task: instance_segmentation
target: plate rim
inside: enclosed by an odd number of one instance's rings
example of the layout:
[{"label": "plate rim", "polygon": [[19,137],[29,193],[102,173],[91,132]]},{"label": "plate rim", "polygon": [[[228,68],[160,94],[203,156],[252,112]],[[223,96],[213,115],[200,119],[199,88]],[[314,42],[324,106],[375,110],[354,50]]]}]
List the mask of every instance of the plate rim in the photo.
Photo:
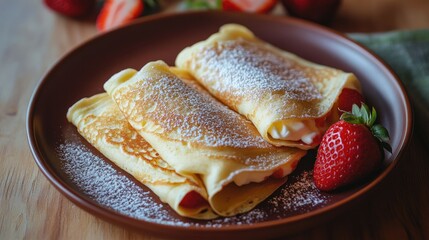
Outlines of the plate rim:
[{"label": "plate rim", "polygon": [[[363,45],[351,39],[345,34],[335,30],[308,21],[287,16],[280,16],[259,14],[222,12],[213,10],[206,11],[197,11],[175,12],[160,13],[148,16],[138,19],[128,25],[118,27],[104,33],[94,35],[73,47],[57,59],[53,65],[51,65],[36,85],[29,101],[26,113],[26,125],[27,141],[34,159],[39,169],[57,190],[64,196],[72,202],[91,214],[111,221],[123,225],[158,233],[165,231],[174,231],[200,233],[227,232],[257,230],[272,228],[294,223],[298,223],[304,220],[329,214],[335,209],[350,205],[366,195],[384,180],[392,171],[396,167],[398,162],[409,145],[412,133],[413,120],[411,104],[403,83],[388,64],[372,51]],[[387,167],[370,182],[360,189],[349,196],[327,206],[308,212],[284,218],[249,224],[237,225],[222,225],[222,227],[202,226],[196,226],[192,225],[188,226],[165,224],[135,218],[121,214],[98,204],[69,187],[55,172],[50,166],[39,150],[39,145],[35,135],[33,124],[35,112],[35,107],[41,91],[47,80],[54,70],[63,62],[76,52],[100,38],[105,38],[112,34],[127,28],[162,19],[180,17],[194,15],[211,15],[229,15],[233,14],[238,15],[243,18],[256,17],[265,21],[277,21],[301,26],[312,31],[330,35],[349,47],[357,50],[367,58],[374,60],[373,62],[377,63],[377,68],[381,69],[395,81],[399,88],[406,112],[405,121],[405,133],[399,144],[400,148],[396,152],[397,155]],[[155,227],[159,229],[154,231]]]}]

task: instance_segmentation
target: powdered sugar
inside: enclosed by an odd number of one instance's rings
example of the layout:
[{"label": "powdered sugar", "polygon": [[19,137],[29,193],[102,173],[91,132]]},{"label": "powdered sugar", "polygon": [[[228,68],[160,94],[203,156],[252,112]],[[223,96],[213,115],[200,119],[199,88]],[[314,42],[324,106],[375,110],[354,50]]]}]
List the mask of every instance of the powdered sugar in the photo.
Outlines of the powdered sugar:
[{"label": "powdered sugar", "polygon": [[293,181],[287,188],[283,188],[280,193],[269,200],[268,203],[277,211],[284,211],[289,212],[293,211],[306,209],[309,211],[314,207],[319,205],[323,205],[326,201],[327,197],[321,194],[314,184],[312,178],[312,172],[303,171],[297,178],[293,179],[289,179],[289,181]]},{"label": "powdered sugar", "polygon": [[[204,68],[205,72],[204,76],[200,76],[212,90],[221,93],[228,93],[238,97],[259,99],[268,93],[273,94],[277,93],[281,95],[286,99],[292,99],[306,101],[310,101],[321,98],[320,93],[303,70],[296,63],[261,45],[241,39],[231,41],[226,41],[220,42],[199,52],[195,58],[195,64]],[[212,78],[216,75],[216,79]]]},{"label": "powdered sugar", "polygon": [[161,222],[164,224],[185,224],[171,217],[163,204],[156,203],[154,199],[150,196],[148,191],[146,191],[133,182],[128,177],[117,172],[111,165],[92,153],[89,149],[81,145],[70,143],[66,143],[59,146],[58,151],[61,161],[61,167],[73,184],[77,186],[82,193],[92,199],[95,203],[124,215],[150,222]]},{"label": "powdered sugar", "polygon": [[231,217],[223,217],[212,220],[204,221],[196,221],[177,216],[166,204],[162,204],[147,190],[142,188],[125,175],[113,168],[111,164],[95,154],[89,149],[80,143],[71,142],[67,142],[59,145],[57,150],[61,163],[61,170],[65,173],[67,178],[77,187],[78,191],[93,200],[96,205],[115,211],[120,214],[144,221],[157,223],[165,225],[184,226],[184,227],[191,226],[210,228],[222,227],[228,225],[245,225],[268,221],[273,218],[282,218],[299,213],[306,209],[310,210],[316,207],[322,206],[327,203],[329,199],[318,191],[312,183],[311,172],[305,171],[298,175],[290,178],[288,183],[268,200],[262,203],[250,212]]},{"label": "powdered sugar", "polygon": [[[139,129],[147,122],[156,123],[156,127],[146,125],[143,131],[163,132],[164,135],[168,135],[172,138],[176,137],[179,141],[202,143],[208,146],[227,146],[244,148],[249,147],[265,148],[270,147],[259,134],[254,126],[246,119],[219,102],[197,84],[191,81],[183,81],[173,74],[166,70],[159,68],[166,65],[159,62],[154,62],[146,65],[138,74],[138,81],[132,83],[125,86],[120,86],[113,96],[121,109],[128,117],[134,128]],[[144,114],[144,123],[140,116]]]}]

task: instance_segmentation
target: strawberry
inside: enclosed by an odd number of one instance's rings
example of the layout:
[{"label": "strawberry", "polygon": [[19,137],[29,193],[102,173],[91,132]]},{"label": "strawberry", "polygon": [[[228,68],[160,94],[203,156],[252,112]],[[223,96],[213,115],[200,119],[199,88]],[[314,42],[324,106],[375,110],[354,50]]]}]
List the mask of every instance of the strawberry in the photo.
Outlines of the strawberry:
[{"label": "strawberry", "polygon": [[341,0],[281,0],[284,7],[291,16],[297,17],[305,19],[319,23],[326,24],[330,22],[333,18],[335,14],[339,7]]},{"label": "strawberry", "polygon": [[106,0],[97,18],[96,27],[101,31],[105,31],[119,26],[127,23],[138,17],[142,14],[144,6],[143,2],[140,0]]},{"label": "strawberry", "polygon": [[362,103],[366,102],[365,101],[362,95],[356,90],[348,88],[344,88],[339,96],[338,105],[339,115],[343,112],[351,112],[353,104],[355,104],[359,106],[360,107]]},{"label": "strawberry", "polygon": [[278,0],[222,0],[222,9],[228,11],[253,12],[251,13],[265,13],[269,11],[276,5],[277,1]]},{"label": "strawberry", "polygon": [[361,180],[378,168],[381,164],[384,155],[383,146],[391,153],[391,147],[387,142],[389,139],[388,131],[380,124],[374,124],[377,117],[376,111],[373,107],[371,112],[364,102],[360,108],[354,104],[351,112],[342,113],[341,120],[331,126],[324,135],[318,150],[316,160],[314,167],[314,182],[317,188],[324,191],[330,191]]},{"label": "strawberry", "polygon": [[95,0],[44,0],[44,4],[49,8],[54,11],[60,14],[71,17],[80,17],[85,15],[89,13],[92,9],[95,3]]},{"label": "strawberry", "polygon": [[184,197],[179,204],[181,207],[188,208],[192,209],[200,207],[206,204],[207,202],[200,194],[195,191],[190,191],[192,192],[187,193]]}]

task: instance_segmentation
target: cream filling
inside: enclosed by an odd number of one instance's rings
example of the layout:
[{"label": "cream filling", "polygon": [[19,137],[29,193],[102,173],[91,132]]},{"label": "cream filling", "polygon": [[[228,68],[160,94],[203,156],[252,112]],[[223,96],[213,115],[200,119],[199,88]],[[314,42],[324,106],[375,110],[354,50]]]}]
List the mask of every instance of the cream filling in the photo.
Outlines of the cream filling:
[{"label": "cream filling", "polygon": [[[306,144],[311,145],[318,134],[324,132],[325,129],[319,129],[316,125],[315,120],[306,119],[306,120],[289,119],[285,120],[278,121],[272,124],[268,130],[268,133],[271,138],[279,140],[296,141],[300,140]],[[348,80],[343,87],[344,88],[354,89],[361,92],[357,81]],[[335,115],[330,117],[338,120],[339,116]],[[336,109],[336,107],[333,108]],[[333,112],[336,113],[336,111]]]},{"label": "cream filling", "polygon": [[272,124],[268,130],[268,134],[274,139],[293,141],[298,141],[300,140],[306,144],[311,145],[313,142],[314,137],[318,135],[320,131],[317,127],[314,120],[281,120],[283,121],[278,121]]},{"label": "cream filling", "polygon": [[263,181],[273,174],[275,172],[280,169],[282,169],[282,176],[280,176],[280,178],[285,177],[285,176],[290,174],[293,170],[290,166],[292,165],[290,164],[285,164],[271,171],[255,172],[245,172],[238,174],[233,178],[233,182],[238,186],[242,186],[251,183],[259,183]]}]

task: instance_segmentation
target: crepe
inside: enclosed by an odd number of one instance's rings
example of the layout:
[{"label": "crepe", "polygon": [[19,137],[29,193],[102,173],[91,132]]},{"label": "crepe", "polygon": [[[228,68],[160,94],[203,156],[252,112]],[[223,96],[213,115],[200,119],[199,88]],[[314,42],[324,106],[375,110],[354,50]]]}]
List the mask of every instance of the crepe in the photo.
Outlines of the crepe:
[{"label": "crepe", "polygon": [[293,54],[275,47],[259,39],[249,30],[241,25],[233,24],[228,24],[221,27],[219,32],[214,34],[207,39],[182,50],[176,58],[176,66],[189,72],[214,96],[228,106],[246,117],[253,123],[266,141],[277,146],[288,146],[309,149],[318,145],[325,130],[339,118],[336,109],[336,102],[343,88],[351,88],[360,92],[360,85],[355,75],[336,69],[309,62]]},{"label": "crepe", "polygon": [[[162,201],[167,203],[178,213],[183,216],[199,219],[209,219],[217,217],[211,209],[207,201],[207,194],[199,178],[193,175],[183,176],[175,172],[158,154],[128,123],[116,105],[106,93],[102,93],[91,97],[82,99],[73,105],[69,110],[67,114],[68,120],[74,124],[82,136],[112,162],[152,190]],[[190,198],[197,198],[200,202],[191,208],[183,202]]]},{"label": "crepe", "polygon": [[183,79],[186,75],[171,69],[162,61],[147,63],[140,71],[129,69],[124,70],[111,77],[104,85],[105,90],[117,104],[126,117],[128,121],[138,133],[146,139],[166,162],[178,173],[185,176],[196,175],[201,178],[207,191],[209,203],[214,211],[221,216],[229,216],[248,211],[271,194],[286,181],[285,176],[291,173],[296,166],[300,158],[305,155],[306,151],[294,148],[281,148],[275,147],[265,142],[251,122],[219,102],[201,87],[198,83],[191,79]]}]

